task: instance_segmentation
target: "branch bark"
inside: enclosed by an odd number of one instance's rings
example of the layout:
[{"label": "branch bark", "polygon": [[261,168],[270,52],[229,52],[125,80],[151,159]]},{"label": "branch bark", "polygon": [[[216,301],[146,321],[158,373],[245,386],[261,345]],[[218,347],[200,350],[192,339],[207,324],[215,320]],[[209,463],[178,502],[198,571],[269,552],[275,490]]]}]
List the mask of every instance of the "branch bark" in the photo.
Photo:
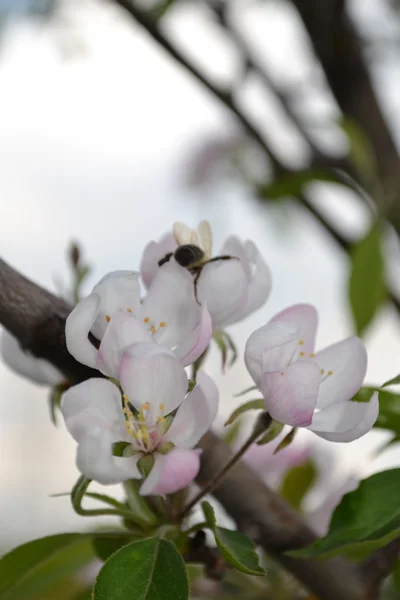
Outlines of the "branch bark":
[{"label": "branch bark", "polygon": [[[357,568],[341,558],[335,558],[320,562],[290,558],[283,554],[287,550],[302,547],[315,539],[315,535],[288,505],[258,479],[256,475],[243,464],[239,463],[227,475],[214,491],[214,495],[236,522],[238,526],[278,560],[321,600],[363,600],[364,596],[361,577]],[[65,319],[70,309],[67,304],[19,274],[0,259],[0,322],[21,341],[24,348],[36,356],[46,359],[60,369],[74,384],[99,373],[77,362],[69,355],[65,345]],[[199,445],[203,449],[201,470],[197,479],[200,485],[205,485],[218,474],[231,457],[230,449],[212,433],[208,433]]]}]

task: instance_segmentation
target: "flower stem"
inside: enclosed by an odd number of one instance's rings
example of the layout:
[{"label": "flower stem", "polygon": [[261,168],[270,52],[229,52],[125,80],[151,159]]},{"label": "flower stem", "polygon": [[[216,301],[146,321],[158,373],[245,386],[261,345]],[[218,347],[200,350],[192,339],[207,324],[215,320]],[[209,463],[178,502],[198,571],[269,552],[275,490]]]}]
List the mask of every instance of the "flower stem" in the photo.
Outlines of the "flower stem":
[{"label": "flower stem", "polygon": [[263,412],[259,417],[250,436],[246,441],[232,457],[211,482],[210,482],[188,503],[179,516],[179,521],[181,521],[204,496],[212,492],[218,485],[235,464],[239,461],[248,449],[270,426],[272,422],[272,419],[268,412]]}]

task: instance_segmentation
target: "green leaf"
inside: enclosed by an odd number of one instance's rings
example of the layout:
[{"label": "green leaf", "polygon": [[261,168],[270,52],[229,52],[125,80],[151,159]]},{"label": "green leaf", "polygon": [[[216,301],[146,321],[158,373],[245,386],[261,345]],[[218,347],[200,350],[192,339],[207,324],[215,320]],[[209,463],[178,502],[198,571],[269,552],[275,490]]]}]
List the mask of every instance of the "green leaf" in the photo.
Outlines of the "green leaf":
[{"label": "green leaf", "polygon": [[187,600],[189,596],[189,586],[184,562],[173,544],[167,540],[156,538],[147,539],[133,542],[114,553],[101,570],[96,581],[93,592],[93,600]]},{"label": "green leaf", "polygon": [[223,331],[218,331],[213,334],[213,338],[217,344],[221,352],[221,364],[222,372],[226,371],[225,370],[226,364],[228,360],[228,350],[230,351],[231,355],[228,366],[231,367],[236,362],[238,355],[236,346],[233,341],[230,335]]},{"label": "green leaf", "polygon": [[382,384],[381,388],[387,387],[391,385],[395,385],[400,384],[400,374],[395,377],[387,381],[383,384]]},{"label": "green leaf", "polygon": [[91,542],[91,535],[71,533],[50,536],[35,540],[18,547],[7,554],[0,559],[0,600],[43,600],[54,597],[67,598],[73,597],[73,592],[79,592],[79,587],[73,590],[71,586],[71,596],[57,595],[53,596],[52,591],[60,585],[60,581],[76,576],[82,568],[88,564],[95,557]]},{"label": "green leaf", "polygon": [[347,136],[350,144],[350,157],[355,167],[364,180],[372,181],[376,181],[377,163],[373,147],[367,135],[356,120],[346,116],[342,117],[340,125]]},{"label": "green leaf", "polygon": [[264,445],[272,441],[278,437],[284,428],[284,424],[273,420],[268,429],[266,433],[257,441],[257,445]]},{"label": "green leaf", "polygon": [[253,542],[245,535],[240,532],[226,529],[216,525],[215,513],[211,505],[207,502],[203,502],[202,507],[207,523],[214,534],[217,546],[221,554],[225,561],[240,571],[252,575],[265,575],[265,570],[259,565],[259,558],[256,552]]},{"label": "green leaf", "polygon": [[231,447],[235,445],[239,438],[241,431],[243,425],[242,420],[237,420],[224,431],[223,439],[226,444]]},{"label": "green leaf", "polygon": [[303,500],[307,493],[312,487],[315,482],[317,475],[317,471],[313,461],[309,460],[303,464],[290,469],[286,474],[281,485],[280,493],[295,509],[300,509]]},{"label": "green leaf", "polygon": [[93,534],[93,545],[97,556],[103,561],[107,561],[109,557],[121,548],[134,540],[134,536],[123,532],[103,532],[105,533]]},{"label": "green leaf", "polygon": [[263,398],[259,399],[256,399],[248,401],[237,408],[233,412],[223,426],[231,425],[239,416],[248,411],[256,409],[259,410],[265,410],[265,402]]},{"label": "green leaf", "polygon": [[258,186],[257,190],[260,197],[266,200],[277,200],[283,197],[291,196],[296,197],[301,194],[305,186],[315,181],[330,182],[338,182],[338,178],[326,170],[320,169],[310,169],[287,174],[284,175],[263,186]]},{"label": "green leaf", "polygon": [[275,449],[273,454],[277,454],[278,453],[290,445],[294,439],[294,438],[296,434],[297,430],[296,428],[292,428],[288,433],[282,440]]},{"label": "green leaf", "polygon": [[375,224],[367,234],[355,247],[352,253],[351,262],[351,272],[349,282],[349,300],[357,333],[361,335],[372,321],[385,298],[386,292],[384,266],[384,260],[382,255],[381,240],[381,230],[379,224]]},{"label": "green leaf", "polygon": [[308,547],[300,550],[288,552],[292,556],[309,558],[314,557],[328,557],[333,555],[345,553],[354,557],[363,557],[370,552],[385,545],[400,534],[400,469],[393,469],[378,473],[362,481],[356,490],[345,495],[338,507],[334,511],[328,533],[324,538],[318,540]]}]

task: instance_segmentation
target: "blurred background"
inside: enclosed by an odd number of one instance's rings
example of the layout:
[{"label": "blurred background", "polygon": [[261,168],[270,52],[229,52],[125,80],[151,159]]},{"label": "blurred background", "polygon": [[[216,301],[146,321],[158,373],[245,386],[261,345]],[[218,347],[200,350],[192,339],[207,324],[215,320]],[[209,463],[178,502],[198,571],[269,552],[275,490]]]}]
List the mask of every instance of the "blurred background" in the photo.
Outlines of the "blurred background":
[{"label": "blurred background", "polygon": [[[400,138],[400,5],[394,0],[167,0],[162,2],[50,0],[0,0],[0,254],[8,263],[39,284],[62,293],[71,283],[65,254],[72,240],[78,241],[92,269],[85,283],[85,292],[108,270],[138,268],[143,248],[150,239],[156,240],[178,220],[194,227],[202,219],[210,220],[215,236],[215,252],[230,233],[254,240],[273,272],[273,292],[266,306],[230,331],[241,353],[248,335],[277,312],[295,302],[312,302],[320,310],[319,348],[359,331],[369,350],[368,383],[380,385],[400,372],[400,249],[400,162],[397,149]],[[43,534],[82,529],[89,525],[73,513],[68,498],[53,498],[49,495],[70,490],[78,475],[74,462],[75,444],[60,421],[56,429],[49,420],[48,390],[22,379],[0,364],[0,541],[2,551]],[[400,462],[400,448],[394,444],[377,456],[377,450],[394,435],[378,429],[350,445],[326,443],[302,433],[306,446],[310,440],[330,469],[329,489],[336,489],[347,476],[359,477]],[[241,400],[232,396],[251,384],[241,359],[223,376],[218,353],[214,349],[205,368],[219,383],[223,402],[216,429]],[[368,234],[376,221],[379,233],[370,244]]]}]

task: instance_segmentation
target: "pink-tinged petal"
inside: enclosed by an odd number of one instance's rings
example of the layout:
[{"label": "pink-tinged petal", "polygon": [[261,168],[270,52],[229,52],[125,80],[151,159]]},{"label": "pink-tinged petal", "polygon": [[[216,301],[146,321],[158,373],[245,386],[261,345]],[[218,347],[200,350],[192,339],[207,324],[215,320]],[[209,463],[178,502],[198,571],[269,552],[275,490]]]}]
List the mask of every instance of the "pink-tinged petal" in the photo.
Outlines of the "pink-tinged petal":
[{"label": "pink-tinged petal", "polygon": [[238,258],[246,275],[247,281],[250,282],[252,273],[251,265],[246,251],[245,246],[240,239],[236,236],[231,236],[226,239],[221,249],[220,255],[227,255],[232,256]]},{"label": "pink-tinged petal", "polygon": [[311,424],[313,414],[317,400],[319,384],[321,375],[318,366],[311,361],[304,360],[295,363],[280,371],[262,374],[260,388],[264,396],[267,409],[273,418],[279,422],[298,427],[305,427]]},{"label": "pink-tinged petal", "polygon": [[305,343],[302,346],[302,350],[306,353],[314,353],[316,333],[318,324],[318,314],[316,309],[314,306],[307,304],[296,304],[280,312],[271,319],[270,323],[283,322],[291,324],[299,328],[300,339]]},{"label": "pink-tinged petal", "polygon": [[360,403],[350,401],[332,405],[317,413],[310,429],[319,436],[329,441],[336,442],[350,442],[361,437],[370,431],[375,423],[379,413],[379,403],[378,392],[375,392],[368,403]]},{"label": "pink-tinged petal", "polygon": [[87,297],[79,301],[66,320],[65,332],[67,349],[72,356],[81,363],[94,368],[96,367],[96,362],[97,350],[88,339],[88,335],[95,321],[100,307],[101,299],[96,293],[92,293]]},{"label": "pink-tinged petal", "polygon": [[162,440],[173,442],[176,447],[187,449],[193,448],[209,429],[217,414],[219,397],[218,389],[213,380],[205,373],[201,371],[198,375],[197,384],[180,406],[169,429]]},{"label": "pink-tinged petal", "polygon": [[155,460],[152,470],[140,489],[140,495],[164,495],[173,493],[184,488],[192,482],[198,474],[200,467],[200,459],[199,455],[201,451],[195,450],[174,449],[166,455],[155,453],[154,456]]},{"label": "pink-tinged petal", "polygon": [[285,368],[290,362],[298,347],[299,330],[295,325],[278,322],[274,323],[270,323],[258,329],[252,333],[247,341],[245,349],[244,358],[246,366],[250,374],[256,383],[259,384],[263,372],[271,372]]},{"label": "pink-tinged petal", "polygon": [[229,321],[232,314],[241,309],[246,300],[247,294],[247,279],[244,269],[240,260],[230,259],[232,260],[220,260],[206,264],[203,268],[197,284],[197,290],[198,300],[206,305],[211,315],[214,331],[222,329]]},{"label": "pink-tinged petal", "polygon": [[194,330],[200,320],[200,307],[196,302],[194,294],[193,277],[187,270],[176,263],[175,259],[171,258],[169,262],[160,267],[146,297],[143,302],[142,311],[142,318],[148,318],[157,331],[154,335],[155,341],[172,349],[186,339],[189,334]]},{"label": "pink-tinged petal", "polygon": [[111,431],[114,441],[120,441],[127,437],[121,405],[121,395],[118,387],[106,379],[96,378],[91,378],[68,389],[63,395],[61,405],[62,413],[68,430],[74,438],[78,441],[93,428],[100,428]]},{"label": "pink-tinged petal", "polygon": [[140,313],[140,293],[139,274],[131,271],[114,271],[106,275],[94,286],[93,290],[100,298],[101,302],[99,308],[97,317],[91,331],[98,339],[102,339],[110,318],[111,318],[120,311],[125,312],[129,310],[132,314],[137,315]]},{"label": "pink-tinged petal", "polygon": [[187,391],[188,382],[186,373],[179,361],[172,352],[154,343],[153,342],[137,344],[128,348],[123,355],[121,363],[120,376],[121,385],[129,400],[136,409],[140,409],[142,404],[149,404],[148,418],[149,422],[154,422],[160,414],[160,405],[163,405],[162,413],[166,415],[176,408],[182,403]]},{"label": "pink-tinged petal", "polygon": [[152,241],[148,243],[143,252],[140,268],[141,275],[145,286],[149,288],[159,268],[158,262],[166,256],[167,254],[176,250],[177,246],[176,242],[172,234],[167,233],[157,242]]},{"label": "pink-tinged petal", "polygon": [[20,375],[38,384],[43,385],[53,386],[65,381],[65,377],[55,367],[45,360],[37,358],[28,352],[23,351],[17,339],[6,330],[1,333],[0,340],[0,354],[3,361],[8,367]]},{"label": "pink-tinged petal", "polygon": [[330,346],[318,353],[314,359],[324,373],[325,378],[321,384],[317,407],[322,409],[336,402],[342,402],[349,399],[354,396],[363,383],[365,377],[367,366],[367,353],[362,340],[357,337],[349,337],[349,338]]},{"label": "pink-tinged petal", "polygon": [[248,289],[246,302],[241,312],[237,317],[237,320],[241,320],[260,308],[264,305],[270,295],[272,284],[272,278],[270,270],[253,242],[247,241],[245,246],[249,261],[254,267],[254,273],[252,274]]},{"label": "pink-tinged petal", "polygon": [[126,348],[132,344],[144,342],[151,342],[151,334],[146,328],[143,322],[137,319],[129,313],[123,313],[121,312],[112,317],[105,333],[98,352],[96,361],[96,365],[99,370],[106,375],[118,379],[122,355]]},{"label": "pink-tinged petal", "polygon": [[310,457],[310,452],[309,448],[299,445],[296,441],[285,448],[275,455],[274,452],[279,442],[283,439],[282,436],[276,442],[263,445],[253,444],[246,452],[243,459],[252,469],[263,477],[263,479],[269,483],[275,482],[288,470],[294,467],[304,464]]},{"label": "pink-tinged petal", "polygon": [[174,352],[177,357],[184,366],[188,366],[192,364],[201,356],[208,346],[212,335],[212,324],[211,317],[206,307],[202,306],[200,313],[200,322],[191,333],[188,334],[187,338],[178,345],[174,350]]},{"label": "pink-tinged petal", "polygon": [[81,439],[77,449],[76,462],[78,468],[85,477],[96,481],[104,485],[115,484],[128,479],[140,479],[141,475],[137,465],[140,455],[136,455],[124,458],[120,457],[114,457],[112,454],[112,445],[114,441],[109,431],[97,428],[94,428]]}]

